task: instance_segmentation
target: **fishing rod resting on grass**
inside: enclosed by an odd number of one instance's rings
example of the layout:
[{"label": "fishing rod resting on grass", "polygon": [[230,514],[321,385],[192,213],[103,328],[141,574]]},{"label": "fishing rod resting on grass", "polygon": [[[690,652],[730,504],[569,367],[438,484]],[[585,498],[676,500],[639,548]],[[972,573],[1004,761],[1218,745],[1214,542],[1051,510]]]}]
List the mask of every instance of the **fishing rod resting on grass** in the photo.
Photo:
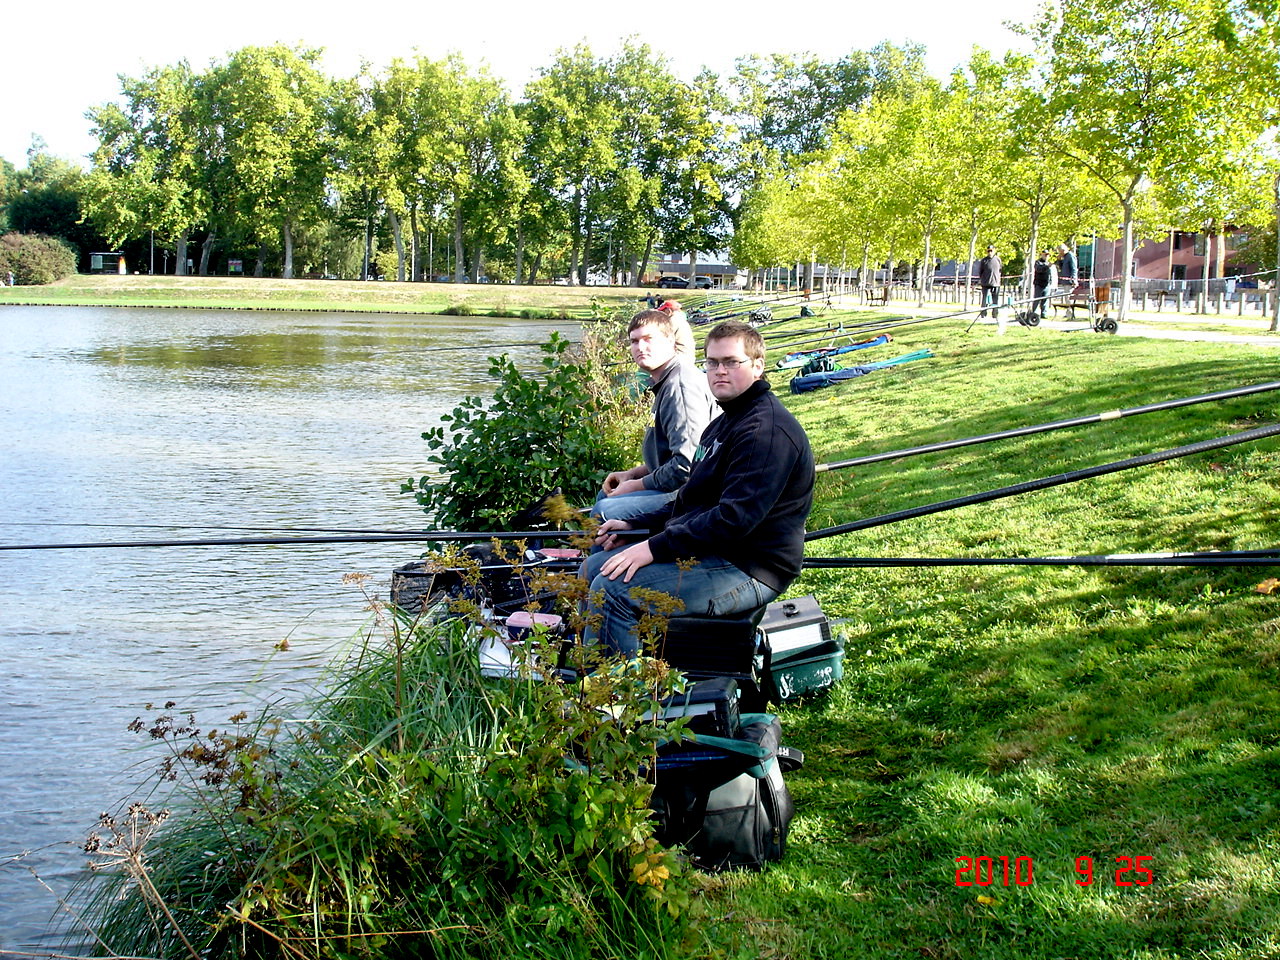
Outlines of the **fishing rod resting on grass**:
[{"label": "fishing rod resting on grass", "polygon": [[824,528],[806,533],[806,542],[879,526],[1036,491],[1178,458],[1280,435],[1280,423],[1143,455],[1123,460],[1022,482],[1008,486]]},{"label": "fishing rod resting on grass", "polygon": [[953,440],[945,441],[823,464],[818,464],[814,470],[819,473],[963,447],[1096,423],[1106,422],[1149,413],[1175,409],[1202,403],[1251,395],[1280,389],[1280,380],[1259,384],[1105,412]]}]

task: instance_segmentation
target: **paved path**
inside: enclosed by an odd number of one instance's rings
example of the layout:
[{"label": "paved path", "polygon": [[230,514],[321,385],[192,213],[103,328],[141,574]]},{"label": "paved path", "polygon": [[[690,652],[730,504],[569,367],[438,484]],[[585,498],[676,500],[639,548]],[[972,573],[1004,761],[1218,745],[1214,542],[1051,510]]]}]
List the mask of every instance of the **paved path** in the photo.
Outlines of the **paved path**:
[{"label": "paved path", "polygon": [[[1270,318],[1230,315],[1131,311],[1125,322],[1120,325],[1116,335],[1190,341],[1220,342],[1280,348],[1280,333],[1269,333]],[[893,301],[882,307],[859,306],[854,297],[848,297],[846,309],[873,309],[896,315],[943,316],[959,314],[962,309],[961,305],[929,304],[919,309],[912,300]],[[1091,332],[1091,325],[1083,320],[1072,321],[1049,319],[1042,322],[1038,327],[1049,330]],[[1021,328],[1012,318],[1012,311],[1005,309],[1004,314],[1006,333],[1017,331]],[[955,317],[956,322],[967,324],[976,316],[976,309]],[[996,327],[998,322],[990,319],[977,319],[974,326]],[[1198,325],[1218,329],[1194,329]]]}]

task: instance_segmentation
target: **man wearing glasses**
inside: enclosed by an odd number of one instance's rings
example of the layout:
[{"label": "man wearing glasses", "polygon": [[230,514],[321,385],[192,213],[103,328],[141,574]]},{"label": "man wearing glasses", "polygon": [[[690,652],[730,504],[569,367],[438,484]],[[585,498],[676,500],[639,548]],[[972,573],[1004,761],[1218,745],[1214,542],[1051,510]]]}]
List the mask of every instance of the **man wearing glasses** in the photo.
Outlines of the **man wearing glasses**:
[{"label": "man wearing glasses", "polygon": [[[600,526],[596,541],[605,551],[588,558],[582,570],[590,585],[589,613],[598,615],[599,623],[588,628],[586,640],[601,642],[612,651],[633,657],[639,654],[636,625],[648,608],[643,597],[632,594],[638,587],[679,597],[687,615],[732,616],[760,607],[777,597],[802,570],[804,524],[812,504],[814,462],[805,431],[772,392],[764,375],[765,349],[761,335],[747,323],[727,320],[714,328],[706,338],[704,363],[708,384],[723,413],[704,430],[688,481],[665,509],[626,521],[609,519]],[[620,531],[648,529],[648,538],[624,548]]]}]

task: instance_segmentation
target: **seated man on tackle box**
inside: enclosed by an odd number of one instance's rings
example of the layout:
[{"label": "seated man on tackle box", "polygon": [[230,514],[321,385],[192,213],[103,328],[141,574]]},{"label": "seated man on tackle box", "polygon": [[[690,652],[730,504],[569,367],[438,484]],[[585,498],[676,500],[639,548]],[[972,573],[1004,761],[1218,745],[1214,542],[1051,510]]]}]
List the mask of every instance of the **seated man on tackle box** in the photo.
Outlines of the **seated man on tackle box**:
[{"label": "seated man on tackle box", "polygon": [[[628,520],[606,519],[597,532],[597,542],[604,550],[585,561],[582,574],[590,584],[588,611],[598,623],[589,627],[585,639],[627,656],[639,655],[636,625],[647,607],[631,591],[640,586],[682,599],[684,614],[695,616],[738,616],[763,606],[781,594],[801,572],[805,523],[811,507],[815,473],[812,453],[804,429],[773,393],[764,375],[765,349],[761,335],[748,323],[727,320],[714,328],[706,338],[704,363],[708,384],[723,413],[704,430],[688,481],[664,509]],[[624,547],[620,531],[648,529],[648,538]]]}]

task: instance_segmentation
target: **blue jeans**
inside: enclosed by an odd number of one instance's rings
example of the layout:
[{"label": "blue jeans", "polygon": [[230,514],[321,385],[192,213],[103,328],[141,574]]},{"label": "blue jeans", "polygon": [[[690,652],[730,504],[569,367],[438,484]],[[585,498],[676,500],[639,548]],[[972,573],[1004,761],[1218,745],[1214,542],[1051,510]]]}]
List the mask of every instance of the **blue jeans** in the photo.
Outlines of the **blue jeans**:
[{"label": "blue jeans", "polygon": [[637,625],[641,616],[653,609],[648,602],[632,595],[634,588],[644,588],[679,598],[684,604],[680,613],[698,616],[732,616],[756,609],[775,599],[778,593],[765,584],[752,578],[724,559],[712,556],[699,559],[691,569],[682,570],[674,563],[653,563],[636,571],[630,583],[624,583],[621,575],[612,581],[598,572],[610,555],[611,551],[592,555],[583,563],[582,574],[591,586],[586,611],[596,623],[587,627],[583,642],[603,644],[610,652],[635,657],[640,652]]},{"label": "blue jeans", "polygon": [[675,499],[676,491],[666,492],[645,490],[610,497],[601,495],[592,508],[591,514],[600,520],[616,519],[628,521],[658,510]]}]

